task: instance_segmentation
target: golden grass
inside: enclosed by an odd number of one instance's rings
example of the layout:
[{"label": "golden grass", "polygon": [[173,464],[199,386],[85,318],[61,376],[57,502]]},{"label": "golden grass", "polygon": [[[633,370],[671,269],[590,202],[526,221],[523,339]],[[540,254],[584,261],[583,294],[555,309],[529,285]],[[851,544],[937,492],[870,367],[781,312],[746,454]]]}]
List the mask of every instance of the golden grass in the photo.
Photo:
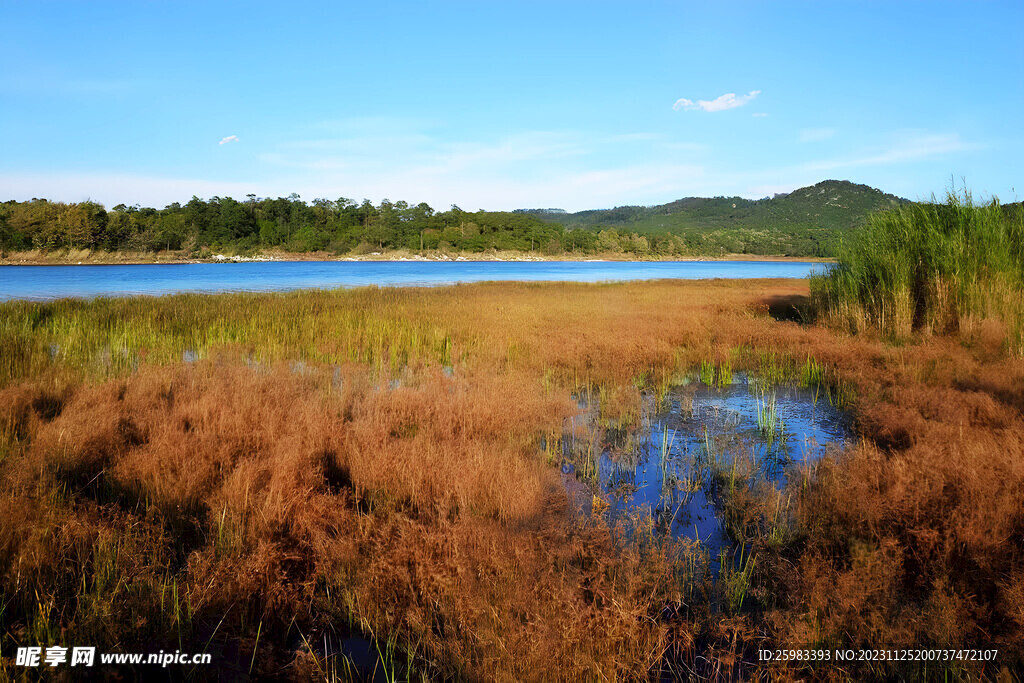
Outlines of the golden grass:
[{"label": "golden grass", "polygon": [[[412,669],[392,663],[399,675],[478,680],[599,679],[776,674],[782,677],[925,676],[936,670],[873,663],[845,667],[756,664],[761,647],[999,647],[997,665],[956,664],[947,674],[977,677],[1021,664],[1024,597],[1024,363],[1005,351],[1000,323],[984,322],[955,336],[918,338],[903,346],[773,319],[769,307],[807,294],[806,282],[717,281],[614,284],[482,284],[431,289],[387,289],[0,305],[0,335],[5,351],[0,388],[0,633],[5,667],[15,646],[85,641],[113,651],[209,650],[220,672],[303,679],[326,671],[318,643],[362,633],[412,656]],[[636,543],[573,510],[558,470],[541,447],[576,410],[572,391],[602,391],[602,411],[627,420],[638,413],[640,391],[657,391],[703,362],[781,381],[817,380],[848,398],[863,444],[801,472],[784,495],[742,488],[728,509],[752,540],[750,573],[713,582],[655,539]]]}]

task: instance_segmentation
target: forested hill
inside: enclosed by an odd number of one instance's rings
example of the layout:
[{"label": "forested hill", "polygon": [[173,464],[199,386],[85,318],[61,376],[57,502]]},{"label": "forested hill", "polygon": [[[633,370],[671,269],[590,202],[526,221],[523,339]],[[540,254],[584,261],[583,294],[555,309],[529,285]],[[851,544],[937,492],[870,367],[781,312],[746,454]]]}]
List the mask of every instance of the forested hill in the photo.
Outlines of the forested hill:
[{"label": "forested hill", "polygon": [[95,202],[65,203],[42,200],[0,202],[0,252],[34,250],[46,252],[81,249],[115,252],[180,252],[199,258],[214,251],[244,253],[274,250],[344,254],[394,250],[480,253],[491,250],[529,251],[556,257],[561,254],[617,254],[632,258],[741,254],[808,256],[832,256],[844,232],[863,224],[869,212],[897,205],[904,200],[868,187],[841,181],[827,181],[789,194],[755,201],[738,198],[687,198],[657,207],[627,207],[570,214],[557,209],[523,210],[513,212],[463,211],[455,206],[440,212],[427,205],[384,200],[378,205],[345,199],[259,198],[252,194],[242,202],[229,197],[198,198],[159,209],[120,205],[109,209]]},{"label": "forested hill", "polygon": [[598,230],[611,228],[646,235],[670,233],[684,237],[686,242],[703,251],[713,253],[720,250],[731,253],[789,253],[795,255],[830,255],[844,231],[863,225],[869,213],[898,206],[906,200],[871,187],[846,181],[826,180],[815,185],[757,200],[734,197],[688,197],[658,206],[623,206],[610,209],[581,211],[574,213],[548,209],[523,211],[539,218],[567,226]]},{"label": "forested hill", "polygon": [[530,210],[525,212],[569,226],[596,227],[620,226],[643,232],[662,232],[680,228],[717,228],[721,227],[768,228],[783,225],[805,225],[815,227],[845,229],[863,224],[865,216],[870,212],[893,207],[907,201],[869,186],[846,181],[826,180],[815,185],[757,200],[751,200],[738,197],[688,197],[658,206],[624,206],[611,209],[567,213],[556,209]]}]

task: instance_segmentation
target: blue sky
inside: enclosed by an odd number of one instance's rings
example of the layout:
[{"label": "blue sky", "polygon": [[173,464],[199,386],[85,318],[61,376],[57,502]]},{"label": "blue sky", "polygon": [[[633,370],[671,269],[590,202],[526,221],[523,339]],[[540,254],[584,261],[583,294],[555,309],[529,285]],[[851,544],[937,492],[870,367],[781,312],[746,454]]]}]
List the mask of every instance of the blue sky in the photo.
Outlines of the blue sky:
[{"label": "blue sky", "polygon": [[1018,202],[1024,194],[1024,44],[1024,2],[1007,2],[563,2],[147,2],[0,1],[0,199],[50,198],[161,206],[195,196],[285,196],[426,201],[436,208],[562,207],[568,210],[666,202],[684,196],[738,195],[755,198],[832,178],[864,183],[916,200],[965,184],[978,196]]}]

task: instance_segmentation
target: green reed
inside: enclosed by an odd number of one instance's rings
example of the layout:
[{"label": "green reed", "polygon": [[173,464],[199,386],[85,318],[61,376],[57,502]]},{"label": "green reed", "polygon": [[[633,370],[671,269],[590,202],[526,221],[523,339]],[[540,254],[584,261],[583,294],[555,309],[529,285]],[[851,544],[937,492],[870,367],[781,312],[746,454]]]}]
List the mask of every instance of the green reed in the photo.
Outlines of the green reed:
[{"label": "green reed", "polygon": [[1007,324],[1007,344],[1014,352],[1024,351],[1024,213],[1019,206],[1002,207],[995,199],[984,205],[975,204],[969,192],[947,194],[945,203],[917,203],[871,215],[866,226],[841,248],[837,266],[811,279],[812,304],[820,316],[855,332],[871,328],[898,339],[917,329],[941,333],[959,330],[976,319],[995,318]]},{"label": "green reed", "polygon": [[781,434],[784,430],[784,423],[778,411],[776,394],[773,392],[767,400],[762,392],[761,398],[757,399],[756,412],[757,422],[759,431],[767,441],[769,449]]}]

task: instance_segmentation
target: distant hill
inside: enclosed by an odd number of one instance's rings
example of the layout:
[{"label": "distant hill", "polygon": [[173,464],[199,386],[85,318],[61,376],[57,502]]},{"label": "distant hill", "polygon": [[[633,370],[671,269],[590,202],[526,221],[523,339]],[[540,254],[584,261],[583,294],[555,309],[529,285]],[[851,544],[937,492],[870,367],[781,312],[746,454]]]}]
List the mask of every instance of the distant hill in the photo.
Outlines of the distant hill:
[{"label": "distant hill", "polygon": [[669,233],[682,236],[690,246],[702,253],[716,252],[831,256],[843,233],[864,224],[869,213],[894,207],[909,201],[865,185],[836,180],[827,180],[792,192],[754,200],[737,197],[688,197],[658,206],[622,206],[611,209],[589,210],[571,213],[532,209],[529,213],[544,220],[560,223],[568,228],[609,229],[652,235]]},{"label": "distant hill", "polygon": [[588,210],[572,213],[557,209],[526,210],[522,212],[560,222],[568,227],[625,227],[632,231],[649,232],[670,231],[674,228],[700,228],[737,227],[755,228],[776,227],[780,224],[801,224],[814,227],[843,229],[861,225],[869,212],[893,207],[909,201],[865,185],[835,180],[826,180],[815,185],[757,200],[751,200],[738,197],[688,197],[658,206],[623,206],[610,209]]}]

